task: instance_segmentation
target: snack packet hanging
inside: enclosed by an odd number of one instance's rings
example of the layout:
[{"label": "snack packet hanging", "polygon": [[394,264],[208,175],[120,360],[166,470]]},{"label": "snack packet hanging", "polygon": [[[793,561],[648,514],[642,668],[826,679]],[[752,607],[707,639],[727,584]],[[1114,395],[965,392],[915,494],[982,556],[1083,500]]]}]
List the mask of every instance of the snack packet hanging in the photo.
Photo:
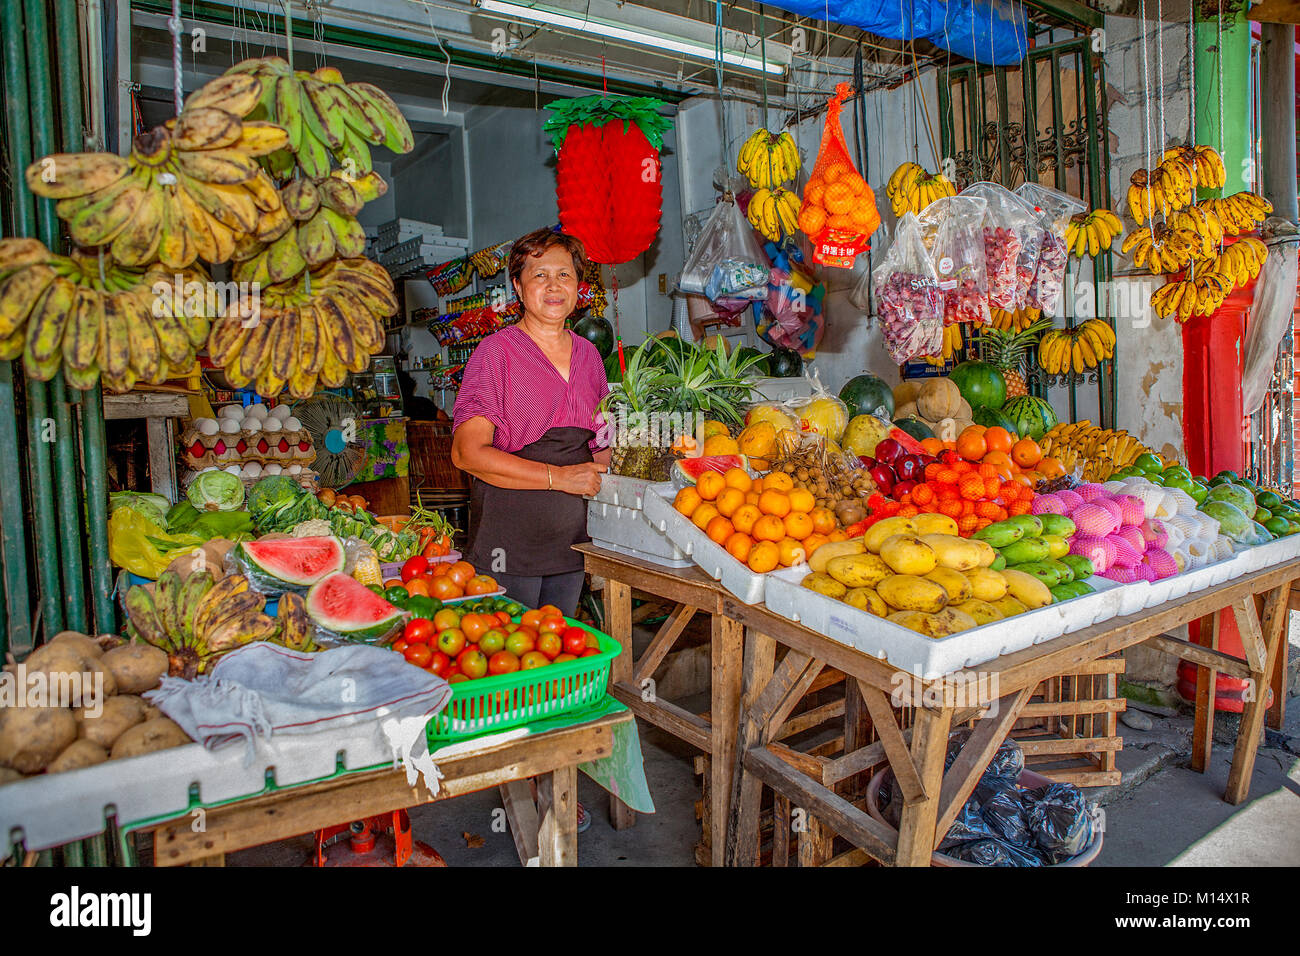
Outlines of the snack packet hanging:
[{"label": "snack packet hanging", "polygon": [[942,198],[934,201],[917,217],[926,247],[936,271],[944,303],[944,325],[963,323],[990,325],[992,320],[988,300],[988,285],[984,251],[983,232],[988,203],[981,198],[963,195]]},{"label": "snack packet hanging", "polygon": [[935,354],[941,349],[943,333],[943,299],[936,272],[926,251],[916,216],[909,211],[899,223],[894,240],[883,262],[873,274],[878,311],[887,350],[896,365],[918,356]]},{"label": "snack packet hanging", "polygon": [[711,300],[719,298],[741,298],[755,300],[766,298],[770,264],[753,230],[745,219],[733,197],[728,193],[715,207],[705,224],[685,264],[678,286],[682,292],[706,295]]},{"label": "snack packet hanging", "polygon": [[818,157],[803,193],[798,225],[812,240],[815,263],[843,268],[851,268],[857,256],[869,248],[868,238],[881,225],[874,194],[854,165],[845,140],[840,120],[844,100],[852,93],[849,84],[839,83],[829,103]]},{"label": "snack packet hanging", "polygon": [[1021,308],[1034,277],[1041,237],[1032,209],[1013,193],[996,183],[980,182],[967,187],[960,195],[984,199],[987,203],[986,218],[983,229],[983,237],[988,287],[988,303],[990,307],[1011,310]]},{"label": "snack packet hanging", "polygon": [[1032,207],[1041,229],[1041,244],[1035,276],[1028,290],[1026,304],[1052,315],[1059,313],[1069,252],[1064,237],[1071,217],[1085,211],[1087,207],[1083,201],[1058,190],[1035,183],[1025,182],[1014,193]]}]

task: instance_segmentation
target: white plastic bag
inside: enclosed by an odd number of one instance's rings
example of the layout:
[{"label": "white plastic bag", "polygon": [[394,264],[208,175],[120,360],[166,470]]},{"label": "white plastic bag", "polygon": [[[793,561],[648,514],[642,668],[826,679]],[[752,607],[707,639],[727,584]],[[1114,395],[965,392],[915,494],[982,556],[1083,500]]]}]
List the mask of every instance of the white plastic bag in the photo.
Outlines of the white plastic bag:
[{"label": "white plastic bag", "polygon": [[767,297],[767,281],[771,266],[755,233],[740,211],[738,204],[733,199],[724,198],[717,205],[706,222],[684,267],[678,286],[682,292],[707,295],[711,300],[726,297],[761,299]]},{"label": "white plastic bag", "polygon": [[1244,415],[1251,415],[1261,407],[1275,367],[1278,347],[1283,333],[1290,322],[1295,302],[1300,249],[1295,241],[1271,244],[1268,256],[1261,270],[1249,316],[1246,335],[1242,390]]},{"label": "white plastic bag", "polygon": [[898,225],[894,240],[883,262],[873,273],[878,313],[887,350],[895,364],[901,364],[914,357],[938,353],[942,346],[943,328],[943,301],[936,272],[924,245],[916,216],[908,211]]},{"label": "white plastic bag", "polygon": [[1042,231],[1035,276],[1027,291],[1026,304],[1050,315],[1058,314],[1068,259],[1068,250],[1063,237],[1072,216],[1085,211],[1087,207],[1083,201],[1060,191],[1035,183],[1026,182],[1016,189],[1015,194],[1032,207]]},{"label": "white plastic bag", "polygon": [[996,183],[980,182],[967,187],[960,195],[984,199],[988,205],[984,231],[984,245],[990,307],[1008,310],[1020,309],[1025,302],[1036,271],[1038,253],[1041,242],[1041,233],[1031,207],[1013,193]]},{"label": "white plastic bag", "polygon": [[935,269],[944,302],[944,324],[971,323],[985,326],[992,323],[988,300],[988,284],[983,239],[983,231],[987,210],[987,201],[975,196],[958,195],[934,200],[918,217],[923,239]]}]

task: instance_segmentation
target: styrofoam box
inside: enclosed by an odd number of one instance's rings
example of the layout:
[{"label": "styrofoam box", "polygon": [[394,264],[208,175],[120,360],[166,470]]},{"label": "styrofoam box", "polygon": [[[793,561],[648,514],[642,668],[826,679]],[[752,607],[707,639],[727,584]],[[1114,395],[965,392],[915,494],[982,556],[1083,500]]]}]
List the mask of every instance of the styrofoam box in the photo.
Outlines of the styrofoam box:
[{"label": "styrofoam box", "polygon": [[678,548],[662,533],[652,526],[640,508],[622,507],[599,500],[589,500],[587,530],[592,539],[619,545],[615,550],[632,549],[637,557],[657,563],[672,562],[669,566],[678,567],[688,567],[692,563],[687,554]]},{"label": "styrofoam box", "polygon": [[1290,535],[1258,546],[1250,550],[1257,553],[1260,559],[1259,567],[1266,567],[1294,559],[1300,555],[1300,535]]},{"label": "styrofoam box", "polygon": [[779,378],[771,377],[758,379],[754,386],[758,401],[768,401],[783,402],[801,398],[807,398],[811,396],[811,381],[803,376]]},{"label": "styrofoam box", "polygon": [[688,557],[683,557],[679,559],[669,558],[658,555],[642,552],[618,542],[603,540],[593,535],[591,542],[594,546],[639,560],[671,568],[688,568],[694,566],[694,562]]},{"label": "styrofoam box", "polygon": [[601,483],[599,493],[587,500],[602,502],[623,508],[642,509],[645,491],[653,482],[648,480],[612,474],[601,475]]},{"label": "styrofoam box", "polygon": [[698,566],[744,603],[757,604],[764,600],[764,588],[768,575],[753,572],[711,539],[674,508],[671,502],[677,491],[670,482],[651,484],[644,494],[644,516],[654,529],[662,533]]},{"label": "styrofoam box", "polygon": [[1118,615],[1128,586],[1101,579],[1089,581],[1097,592],[938,639],[928,637],[801,586],[800,582],[809,572],[807,565],[778,570],[767,576],[766,608],[868,655],[886,660],[893,666],[928,681],[1067,634]]}]

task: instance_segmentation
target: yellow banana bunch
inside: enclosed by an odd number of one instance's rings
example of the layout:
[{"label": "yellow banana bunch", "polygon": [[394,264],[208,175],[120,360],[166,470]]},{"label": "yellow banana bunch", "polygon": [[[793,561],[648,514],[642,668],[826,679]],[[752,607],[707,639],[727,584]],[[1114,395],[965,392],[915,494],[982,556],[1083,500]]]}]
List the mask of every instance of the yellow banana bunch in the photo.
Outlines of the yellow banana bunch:
[{"label": "yellow banana bunch", "polygon": [[258,103],[262,83],[253,75],[220,76],[191,95],[178,118],[137,136],[126,159],[107,153],[52,154],[28,166],[25,181],[35,194],[58,200],[55,211],[68,225],[73,242],[87,248],[109,245],[113,258],[124,265],[143,266],[156,260],[173,269],[186,268],[198,258],[214,263],[228,261],[239,238],[250,233],[266,241],[279,236],[290,224],[275,188],[256,160],[285,146],[289,137],[284,129],[271,123],[244,119]]},{"label": "yellow banana bunch", "polygon": [[801,201],[797,194],[781,186],[774,190],[759,188],[751,197],[746,215],[749,222],[764,237],[773,241],[779,241],[783,235],[791,235],[797,230]]},{"label": "yellow banana bunch", "polygon": [[364,258],[332,259],[321,268],[307,271],[293,280],[261,288],[259,292],[230,305],[212,325],[207,345],[213,363],[225,369],[226,378],[238,389],[252,384],[262,396],[273,397],[286,387],[295,398],[306,398],[320,386],[329,388],[342,386],[348,372],[361,372],[368,366],[370,356],[383,350],[385,336],[382,319],[397,313],[398,303],[391,278],[385,269]]},{"label": "yellow banana bunch", "polygon": [[1151,449],[1125,431],[1100,428],[1087,419],[1079,422],[1057,424],[1038,441],[1045,456],[1052,456],[1060,460],[1067,474],[1075,472],[1081,465],[1083,481],[1088,482],[1105,482],[1116,471],[1130,466],[1142,454],[1151,453]]},{"label": "yellow banana bunch", "polygon": [[923,356],[924,360],[932,366],[943,367],[950,359],[954,359],[957,353],[963,346],[962,323],[953,323],[944,327],[942,341],[942,348],[940,354]]},{"label": "yellow banana bunch", "polygon": [[1272,203],[1252,192],[1243,191],[1224,198],[1207,200],[1203,203],[1221,220],[1224,234],[1235,236],[1256,230],[1273,210]]},{"label": "yellow banana bunch", "polygon": [[1204,271],[1197,274],[1194,278],[1166,284],[1152,294],[1150,301],[1154,311],[1163,318],[1176,317],[1183,323],[1195,315],[1208,316],[1218,310],[1233,287],[1233,280],[1228,276],[1213,271]]},{"label": "yellow banana bunch", "polygon": [[1139,226],[1147,222],[1158,212],[1162,217],[1192,204],[1194,200],[1195,184],[1195,169],[1179,158],[1172,158],[1164,161],[1153,170],[1139,169],[1132,174],[1126,196],[1130,214]]},{"label": "yellow banana bunch", "polygon": [[918,214],[936,199],[956,195],[955,185],[942,174],[931,175],[918,164],[907,162],[896,169],[887,183],[886,192],[895,215],[900,217],[908,211]]},{"label": "yellow banana bunch", "polygon": [[[104,386],[115,393],[129,390],[138,380],[158,384],[188,373],[206,339],[215,303],[208,300],[208,275],[195,266],[179,272],[156,265],[143,269],[125,267],[105,251],[102,256],[78,249],[70,256],[55,255],[35,239],[4,239],[0,241],[0,358],[12,360],[22,356],[28,377],[46,382],[63,366],[66,382],[76,389],[90,389],[103,374]],[[173,288],[178,274],[183,287]],[[203,292],[195,295],[191,283]]]},{"label": "yellow banana bunch", "polygon": [[1190,228],[1171,228],[1161,224],[1154,227],[1143,227],[1129,233],[1121,247],[1121,253],[1131,253],[1134,265],[1138,268],[1145,268],[1153,275],[1171,274],[1181,271],[1198,258],[1205,258],[1206,237]]},{"label": "yellow banana bunch", "polygon": [[1226,180],[1226,172],[1221,158],[1216,150],[1206,145],[1196,145],[1167,150],[1162,157],[1162,161],[1176,159],[1192,169],[1195,188],[1206,189],[1221,189]]},{"label": "yellow banana bunch", "polygon": [[1114,355],[1115,335],[1109,324],[1099,319],[1090,319],[1071,329],[1050,331],[1044,334],[1038,344],[1038,360],[1043,369],[1053,375],[1080,373],[1097,366]]},{"label": "yellow banana bunch", "polygon": [[1096,256],[1110,248],[1114,241],[1123,231],[1123,227],[1118,217],[1108,209],[1100,209],[1072,216],[1066,228],[1065,239],[1067,248],[1075,256]]},{"label": "yellow banana bunch", "polygon": [[801,168],[801,161],[796,144],[788,131],[775,135],[765,129],[760,128],[751,135],[741,147],[737,162],[737,169],[753,187],[774,190],[782,184],[793,180]]},{"label": "yellow banana bunch", "polygon": [[1199,241],[1195,255],[1196,261],[1203,261],[1216,255],[1224,237],[1223,225],[1218,217],[1203,203],[1196,203],[1172,215],[1167,222],[1172,229],[1185,230],[1196,235]]},{"label": "yellow banana bunch", "polygon": [[1039,321],[1041,317],[1041,309],[1030,307],[1012,311],[994,308],[989,308],[992,319],[991,327],[1000,331],[1020,332]]},{"label": "yellow banana bunch", "polygon": [[1257,277],[1267,255],[1267,247],[1258,238],[1244,237],[1225,248],[1210,264],[1210,271],[1226,276],[1232,280],[1235,288],[1243,287],[1251,280]]}]

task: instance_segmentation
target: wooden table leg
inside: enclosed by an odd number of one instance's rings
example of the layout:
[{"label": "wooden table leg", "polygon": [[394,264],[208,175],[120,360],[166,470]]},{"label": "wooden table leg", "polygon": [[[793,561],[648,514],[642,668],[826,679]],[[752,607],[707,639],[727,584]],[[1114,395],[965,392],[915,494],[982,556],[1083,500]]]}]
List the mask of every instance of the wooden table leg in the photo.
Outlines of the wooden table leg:
[{"label": "wooden table leg", "polygon": [[737,757],[737,739],[743,676],[744,628],[740,623],[719,613],[712,615],[710,732],[712,748],[710,769],[711,779],[711,836],[712,866],[722,866],[724,862],[726,829]]},{"label": "wooden table leg", "polygon": [[[1198,664],[1194,718],[1193,749],[1190,766],[1193,770],[1203,773],[1208,769],[1212,753],[1215,712],[1215,689],[1218,671]],[[1219,649],[1220,614],[1216,613],[1201,618],[1199,622],[1199,642],[1215,650]]]},{"label": "wooden table leg", "polygon": [[[845,692],[844,709],[844,740],[843,753],[847,754],[866,746],[869,742],[873,725],[871,716],[864,702],[858,681],[850,677],[844,681]],[[852,801],[864,795],[868,776],[863,772],[844,779],[835,789]]]},{"label": "wooden table leg", "polygon": [[[620,644],[622,650],[612,663],[610,680],[612,685],[621,682],[630,682],[633,674],[632,619],[632,593],[629,584],[607,578],[603,596],[607,633]],[[608,815],[611,826],[616,830],[628,829],[635,824],[636,816],[634,811],[615,795],[610,794]]]},{"label": "wooden table leg", "polygon": [[821,867],[831,859],[833,849],[834,833],[814,815],[810,813],[806,815],[804,828],[798,835],[797,846],[798,866],[803,867]]},{"label": "wooden table leg", "polygon": [[1264,653],[1261,669],[1253,672],[1254,694],[1244,705],[1224,800],[1233,805],[1241,804],[1248,796],[1255,758],[1264,721],[1270,679],[1279,658],[1281,643],[1285,641],[1288,612],[1288,587],[1284,586],[1269,592],[1265,601],[1265,609],[1259,636],[1263,639]]},{"label": "wooden table leg", "polygon": [[935,836],[949,730],[954,708],[946,707],[935,710],[917,706],[912,729],[911,756],[926,794],[919,799],[905,799],[900,818],[897,859],[898,866],[928,867],[935,844]]},{"label": "wooden table leg", "polygon": [[499,790],[512,836],[522,866],[538,866],[540,860],[538,845],[539,821],[538,813],[529,784],[523,779],[499,785]]},{"label": "wooden table leg", "polygon": [[538,777],[539,825],[539,864],[544,867],[565,866],[577,866],[577,767],[569,765]]},{"label": "wooden table leg", "polygon": [[[1271,678],[1270,685],[1273,695],[1273,703],[1266,714],[1266,726],[1276,730],[1283,729],[1285,718],[1289,648],[1288,632],[1289,614],[1284,612],[1283,617],[1287,623],[1283,624],[1276,662]],[[1289,599],[1286,612],[1291,610]],[[1288,587],[1287,594],[1292,593]]]},{"label": "wooden table leg", "polygon": [[[757,743],[759,736],[758,724],[750,720],[750,714],[758,698],[772,679],[775,661],[776,641],[760,632],[750,630],[744,647],[742,685],[743,709],[737,720],[736,749],[730,777],[724,785],[732,792],[728,808],[735,808],[742,826],[747,833],[752,819],[754,830],[754,842],[756,846],[757,825],[762,783],[755,779],[741,780],[746,776],[740,763],[745,751]],[[715,815],[712,847],[715,867],[726,863],[728,834],[734,825],[728,815],[720,828],[724,859],[720,864],[717,859],[719,840]],[[757,860],[746,859],[743,864],[731,861],[728,865],[756,865]]]}]

